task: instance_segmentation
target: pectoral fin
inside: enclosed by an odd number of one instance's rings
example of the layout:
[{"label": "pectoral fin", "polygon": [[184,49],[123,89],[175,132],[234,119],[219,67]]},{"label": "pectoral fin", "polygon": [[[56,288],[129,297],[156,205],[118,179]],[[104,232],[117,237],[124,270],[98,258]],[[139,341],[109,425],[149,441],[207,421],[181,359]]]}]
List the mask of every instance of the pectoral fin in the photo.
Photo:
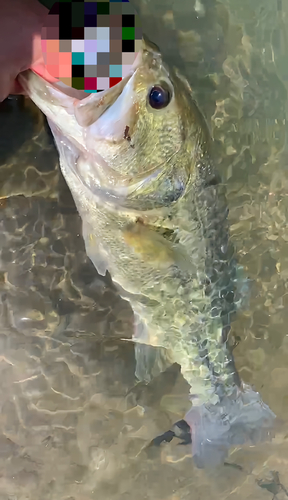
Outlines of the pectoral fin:
[{"label": "pectoral fin", "polygon": [[157,339],[157,335],[152,335],[152,333],[147,327],[145,323],[141,321],[140,317],[135,313],[135,332],[133,336],[136,363],[135,374],[138,380],[144,382],[148,383],[155,377],[159,375],[172,365],[174,362],[172,355],[168,350],[161,346],[160,339]]},{"label": "pectoral fin", "polygon": [[99,275],[105,276],[106,272],[108,269],[108,259],[106,255],[98,243],[96,237],[87,225],[83,223],[83,230],[82,230],[84,242],[85,242],[86,252],[88,256],[91,260],[95,267]]},{"label": "pectoral fin", "polygon": [[192,271],[192,264],[191,260],[186,253],[184,248],[179,244],[171,242],[155,229],[148,227],[140,222],[136,222],[127,226],[123,233],[127,244],[134,249],[134,252],[141,256],[144,261],[149,262],[158,268],[167,268],[173,265],[176,265],[184,271]]}]

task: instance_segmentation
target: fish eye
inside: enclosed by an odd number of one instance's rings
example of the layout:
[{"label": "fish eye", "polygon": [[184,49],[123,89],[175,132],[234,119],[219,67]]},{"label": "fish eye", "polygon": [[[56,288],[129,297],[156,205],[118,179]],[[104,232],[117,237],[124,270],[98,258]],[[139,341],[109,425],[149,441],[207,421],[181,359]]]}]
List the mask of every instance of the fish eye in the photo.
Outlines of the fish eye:
[{"label": "fish eye", "polygon": [[161,84],[153,86],[150,91],[148,97],[150,106],[154,109],[158,110],[167,107],[171,100],[172,96],[172,94],[167,84],[163,83],[161,83]]}]

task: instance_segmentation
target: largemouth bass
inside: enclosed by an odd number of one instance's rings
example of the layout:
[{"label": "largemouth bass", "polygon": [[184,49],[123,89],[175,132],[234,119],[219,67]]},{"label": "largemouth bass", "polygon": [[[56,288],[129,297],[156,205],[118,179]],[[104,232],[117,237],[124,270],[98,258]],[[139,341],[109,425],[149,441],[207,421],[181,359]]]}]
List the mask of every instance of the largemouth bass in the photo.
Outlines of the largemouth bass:
[{"label": "largemouth bass", "polygon": [[207,125],[193,98],[188,82],[175,70],[166,66],[157,47],[143,39],[143,47],[129,75],[108,91],[92,94],[76,93],[60,84],[53,85],[29,70],[20,76],[21,83],[31,98],[47,117],[59,152],[61,169],[71,191],[83,223],[83,234],[87,253],[100,274],[110,273],[122,296],[129,299],[134,311],[135,323],[134,340],[138,379],[148,381],[173,363],[178,363],[190,387],[191,408],[184,417],[191,429],[193,457],[198,467],[216,465],[224,460],[231,446],[267,439],[270,435],[275,415],[252,388],[242,383],[236,371],[228,339],[231,317],[237,309],[237,302],[241,295],[239,275],[233,249],[230,243],[225,193],[211,159],[211,139]]}]

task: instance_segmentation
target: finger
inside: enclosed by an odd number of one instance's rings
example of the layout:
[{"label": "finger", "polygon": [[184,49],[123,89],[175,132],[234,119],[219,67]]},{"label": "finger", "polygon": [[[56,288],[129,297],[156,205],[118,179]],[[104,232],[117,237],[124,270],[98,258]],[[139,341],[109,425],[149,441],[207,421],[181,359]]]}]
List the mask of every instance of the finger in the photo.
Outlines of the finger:
[{"label": "finger", "polygon": [[0,102],[4,101],[8,96],[10,94],[10,90],[14,87],[14,77],[13,79],[9,73],[7,73],[3,72],[0,76]]},{"label": "finger", "polygon": [[26,95],[26,93],[22,86],[20,84],[18,80],[16,79],[13,83],[13,85],[10,90],[10,94],[15,95]]},{"label": "finger", "polygon": [[58,82],[59,80],[54,77],[48,72],[46,67],[44,63],[42,62],[37,64],[37,63],[32,65],[31,68],[33,71],[49,82],[52,83]]}]

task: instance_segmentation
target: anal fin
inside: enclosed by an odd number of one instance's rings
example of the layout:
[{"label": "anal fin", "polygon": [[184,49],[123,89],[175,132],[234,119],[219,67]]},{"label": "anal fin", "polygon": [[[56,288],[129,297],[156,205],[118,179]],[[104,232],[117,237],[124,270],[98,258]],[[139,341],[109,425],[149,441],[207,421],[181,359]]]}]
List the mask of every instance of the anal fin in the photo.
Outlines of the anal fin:
[{"label": "anal fin", "polygon": [[139,343],[135,342],[135,353],[136,365],[135,374],[138,380],[144,382],[148,383],[154,378],[160,375],[161,373],[166,371],[173,363],[169,351],[162,347],[157,347],[146,344]]},{"label": "anal fin", "polygon": [[139,316],[135,313],[135,332],[133,338],[134,343],[136,365],[135,374],[138,380],[144,382],[149,383],[151,380],[167,370],[174,362],[172,355],[169,350],[168,350],[162,346],[156,344],[156,339],[151,333],[145,324],[141,320]]}]

